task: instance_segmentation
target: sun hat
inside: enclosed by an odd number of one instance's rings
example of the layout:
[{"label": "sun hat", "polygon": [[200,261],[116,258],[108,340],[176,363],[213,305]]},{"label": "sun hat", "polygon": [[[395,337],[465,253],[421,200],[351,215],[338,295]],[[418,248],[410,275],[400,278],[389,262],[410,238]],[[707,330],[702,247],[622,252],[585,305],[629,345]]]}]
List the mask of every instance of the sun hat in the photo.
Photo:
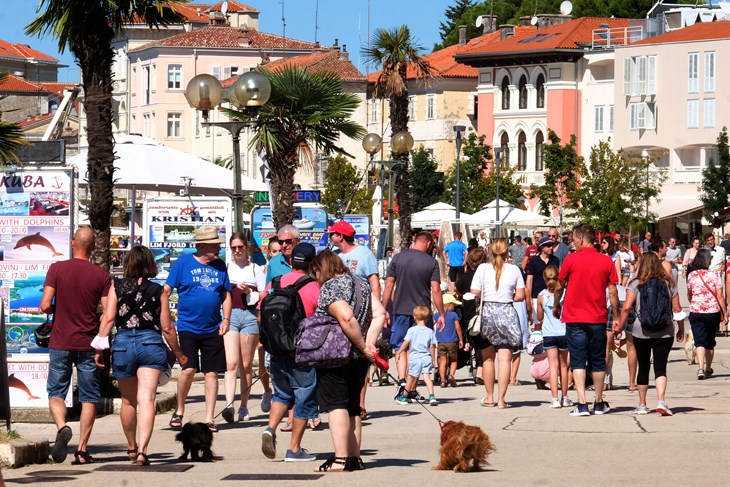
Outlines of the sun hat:
[{"label": "sun hat", "polygon": [[203,226],[195,229],[195,243],[197,244],[201,243],[220,244],[225,240],[218,235],[218,229],[214,226]]},{"label": "sun hat", "polygon": [[451,294],[444,294],[443,297],[443,304],[445,305],[449,304],[460,305],[462,304],[461,301],[456,300],[454,296]]}]

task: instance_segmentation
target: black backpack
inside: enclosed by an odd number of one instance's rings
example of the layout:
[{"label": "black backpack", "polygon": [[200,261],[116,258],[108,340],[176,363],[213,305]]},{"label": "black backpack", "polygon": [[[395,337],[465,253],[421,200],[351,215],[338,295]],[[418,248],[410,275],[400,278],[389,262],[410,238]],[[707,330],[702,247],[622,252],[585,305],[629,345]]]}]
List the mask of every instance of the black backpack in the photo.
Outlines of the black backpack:
[{"label": "black backpack", "polygon": [[654,332],[663,330],[672,322],[671,299],[668,285],[662,279],[649,279],[640,289],[640,302],[639,319],[643,330],[650,332]]},{"label": "black backpack", "polygon": [[260,340],[265,350],[273,355],[286,355],[296,352],[296,335],[300,321],[306,317],[303,304],[298,291],[305,285],[314,281],[312,275],[305,275],[289,286],[282,288],[280,282],[280,276],[273,279],[271,289],[260,305]]}]

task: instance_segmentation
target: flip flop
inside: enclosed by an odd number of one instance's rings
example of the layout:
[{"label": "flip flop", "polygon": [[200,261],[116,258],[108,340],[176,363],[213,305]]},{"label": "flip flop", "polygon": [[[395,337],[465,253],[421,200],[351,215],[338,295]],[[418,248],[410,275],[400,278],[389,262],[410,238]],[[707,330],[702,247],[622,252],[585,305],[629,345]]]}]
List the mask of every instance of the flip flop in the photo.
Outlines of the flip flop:
[{"label": "flip flop", "polygon": [[182,424],[183,416],[176,413],[173,413],[169,423],[170,428],[174,430],[178,430],[182,428]]},{"label": "flip flop", "polygon": [[496,403],[492,402],[484,402],[486,401],[486,397],[480,401],[481,406],[484,407],[496,407]]},{"label": "flip flop", "polygon": [[215,424],[212,422],[208,422],[207,425],[208,429],[213,433],[217,433],[219,431]]},{"label": "flip flop", "polygon": [[503,403],[505,404],[498,404],[497,407],[499,409],[507,409],[512,407],[512,405],[508,403]]},{"label": "flip flop", "polygon": [[285,432],[290,432],[294,429],[293,428],[292,424],[287,421],[286,425],[281,427],[280,430],[280,431]]}]

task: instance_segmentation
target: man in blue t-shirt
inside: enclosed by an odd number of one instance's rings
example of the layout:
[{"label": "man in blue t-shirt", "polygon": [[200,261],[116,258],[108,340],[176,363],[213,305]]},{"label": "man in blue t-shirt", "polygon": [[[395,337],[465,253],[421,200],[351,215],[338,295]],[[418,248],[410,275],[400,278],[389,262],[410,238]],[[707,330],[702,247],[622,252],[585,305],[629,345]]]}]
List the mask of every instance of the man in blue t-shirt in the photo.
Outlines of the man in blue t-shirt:
[{"label": "man in blue t-shirt", "polygon": [[164,287],[165,291],[170,297],[173,289],[177,287],[179,297],[177,308],[178,316],[177,327],[181,351],[189,359],[180,374],[177,387],[177,407],[170,422],[170,428],[181,429],[186,400],[196,371],[203,371],[205,378],[205,400],[206,410],[205,421],[212,432],[217,432],[214,422],[215,403],[218,392],[218,374],[226,371],[226,361],[223,337],[229,328],[232,309],[231,288],[225,263],[218,258],[223,239],[219,237],[217,228],[213,226],[204,226],[197,229],[195,233],[196,252],[192,254],[184,254],[174,263]]},{"label": "man in blue t-shirt", "polygon": [[467,246],[461,241],[462,237],[462,233],[458,231],[454,233],[454,240],[445,246],[443,253],[444,258],[447,262],[449,267],[449,284],[450,292],[453,293],[455,289],[455,283],[464,273],[464,267],[465,257],[467,250]]},{"label": "man in blue t-shirt", "polygon": [[368,280],[373,294],[379,302],[381,299],[381,289],[377,266],[377,262],[372,251],[365,246],[358,245],[355,241],[355,228],[350,224],[343,220],[339,220],[332,225],[328,230],[332,244],[335,247],[339,250],[338,254],[353,275],[356,275]]}]

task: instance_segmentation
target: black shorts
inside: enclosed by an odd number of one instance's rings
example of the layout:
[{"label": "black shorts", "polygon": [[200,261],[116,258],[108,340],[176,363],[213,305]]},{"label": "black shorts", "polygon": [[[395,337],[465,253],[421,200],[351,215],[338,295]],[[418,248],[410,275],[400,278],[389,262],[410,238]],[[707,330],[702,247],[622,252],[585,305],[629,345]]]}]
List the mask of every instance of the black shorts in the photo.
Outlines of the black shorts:
[{"label": "black shorts", "polygon": [[[217,332],[209,334],[198,334],[186,331],[180,331],[178,334],[181,352],[189,359],[184,369],[195,368],[197,371],[205,373],[210,372],[222,373],[226,371],[226,362],[223,336],[219,335]],[[200,359],[197,358],[200,352]]]},{"label": "black shorts", "polygon": [[716,345],[715,335],[719,329],[719,325],[721,318],[721,312],[711,313],[702,313],[690,312],[689,319],[694,341],[697,347],[704,347],[712,351]]},{"label": "black shorts", "polygon": [[363,358],[354,359],[345,366],[333,368],[325,368],[317,369],[317,396],[320,412],[329,412],[335,409],[346,409],[349,416],[359,416],[361,411],[360,404],[360,396],[370,364],[368,360]]},{"label": "black shorts", "polygon": [[450,282],[456,282],[465,274],[463,265],[461,266],[453,266],[449,267],[449,278]]}]

